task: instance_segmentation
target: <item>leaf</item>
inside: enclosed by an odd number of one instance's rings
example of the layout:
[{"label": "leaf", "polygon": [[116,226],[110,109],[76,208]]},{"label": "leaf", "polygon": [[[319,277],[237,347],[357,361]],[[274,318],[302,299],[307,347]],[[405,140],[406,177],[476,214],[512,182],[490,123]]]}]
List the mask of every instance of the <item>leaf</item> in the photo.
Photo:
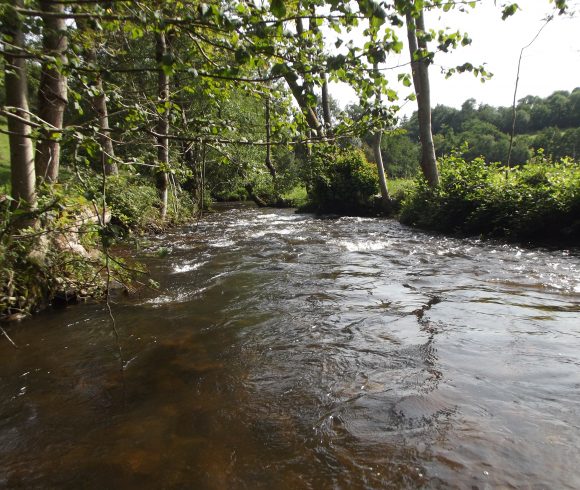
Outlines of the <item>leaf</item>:
[{"label": "leaf", "polygon": [[511,16],[515,14],[518,9],[519,11],[519,7],[517,3],[512,3],[514,4],[509,4],[504,7],[502,11],[502,20],[504,20]]},{"label": "leaf", "polygon": [[274,76],[284,76],[289,70],[289,68],[286,63],[277,63],[272,67],[271,71],[271,75]]},{"label": "leaf", "polygon": [[286,14],[286,8],[284,2],[284,0],[271,0],[270,6],[270,10],[273,15],[278,18],[283,18]]}]

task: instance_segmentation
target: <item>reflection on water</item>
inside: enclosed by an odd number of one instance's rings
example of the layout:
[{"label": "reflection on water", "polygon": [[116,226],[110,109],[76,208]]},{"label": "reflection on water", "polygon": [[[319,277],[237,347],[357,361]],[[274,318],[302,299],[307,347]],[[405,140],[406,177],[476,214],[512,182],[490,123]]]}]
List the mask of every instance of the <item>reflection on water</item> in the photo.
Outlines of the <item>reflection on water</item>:
[{"label": "reflection on water", "polygon": [[208,216],[195,227],[176,230],[156,239],[155,247],[169,248],[169,257],[146,259],[162,291],[118,301],[114,308],[127,367],[121,375],[108,315],[102,305],[85,305],[58,312],[49,312],[9,329],[19,349],[2,340],[0,350],[0,487],[117,488],[390,488],[410,487],[493,488],[497,487],[580,488],[580,321],[580,255],[573,251],[526,250],[509,245],[438,237],[410,230],[390,220],[350,218],[321,219],[273,210],[235,209]]}]

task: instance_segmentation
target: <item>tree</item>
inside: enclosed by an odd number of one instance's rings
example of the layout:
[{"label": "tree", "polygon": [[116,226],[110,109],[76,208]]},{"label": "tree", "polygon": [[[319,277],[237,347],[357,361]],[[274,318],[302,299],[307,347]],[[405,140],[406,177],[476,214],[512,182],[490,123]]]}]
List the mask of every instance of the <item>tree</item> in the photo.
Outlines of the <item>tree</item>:
[{"label": "tree", "polygon": [[157,186],[160,197],[160,211],[161,219],[165,220],[167,212],[168,198],[168,192],[169,146],[169,121],[170,101],[169,97],[170,89],[170,84],[168,71],[170,68],[165,64],[169,55],[165,31],[161,30],[155,34],[156,46],[156,59],[158,66],[158,102],[157,111],[159,115],[156,129],[157,135],[157,149],[158,167],[156,171]]},{"label": "tree", "polygon": [[37,176],[43,181],[53,183],[58,180],[60,157],[60,132],[63,127],[63,117],[67,102],[67,80],[63,72],[63,67],[66,63],[67,37],[65,19],[58,15],[64,13],[64,4],[56,0],[40,0],[40,7],[43,14],[43,52],[44,60],[42,64],[41,75],[38,96],[38,116],[44,126],[37,144],[35,162]]},{"label": "tree", "polygon": [[435,187],[439,182],[431,122],[431,113],[430,90],[428,67],[431,59],[427,49],[427,33],[425,29],[423,8],[410,1],[405,13],[413,80],[418,107],[418,120],[422,153],[421,158],[421,167],[430,186]]},{"label": "tree", "polygon": [[84,18],[77,18],[76,22],[78,30],[82,37],[81,41],[83,44],[84,60],[89,69],[96,69],[91,83],[90,90],[92,103],[92,107],[97,116],[98,122],[98,138],[100,145],[100,159],[98,170],[104,172],[105,175],[118,175],[118,169],[115,159],[115,152],[110,132],[109,117],[107,98],[103,81],[102,71],[97,69],[98,65],[97,52],[95,41],[97,37],[94,26],[95,22]]},{"label": "tree", "polygon": [[[383,134],[383,130],[380,127],[371,133],[371,144],[374,158],[377,168],[379,183],[383,205],[386,207],[391,200],[388,189],[387,179],[382,157],[381,144]],[[381,97],[380,88],[378,88],[376,92],[376,99],[375,103],[378,110],[381,110]],[[375,62],[373,67],[376,74],[378,72],[378,63]]]},{"label": "tree", "polygon": [[17,206],[21,204],[25,210],[33,210],[37,203],[35,182],[36,178],[34,163],[33,143],[31,137],[31,125],[28,101],[27,76],[26,67],[24,35],[20,18],[15,9],[23,7],[23,0],[12,0],[10,5],[13,9],[7,9],[2,20],[4,39],[7,41],[5,45],[5,81],[6,103],[9,108],[8,121],[10,152],[12,196]]}]

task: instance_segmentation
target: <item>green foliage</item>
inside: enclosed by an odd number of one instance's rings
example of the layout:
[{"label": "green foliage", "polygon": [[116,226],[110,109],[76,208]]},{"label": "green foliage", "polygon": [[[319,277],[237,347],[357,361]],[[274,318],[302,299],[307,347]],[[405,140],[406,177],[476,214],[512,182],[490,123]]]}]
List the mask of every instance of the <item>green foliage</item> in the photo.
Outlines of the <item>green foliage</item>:
[{"label": "green foliage", "polygon": [[[558,91],[547,97],[526,96],[518,101],[516,109],[515,136],[511,157],[511,164],[521,165],[530,158],[532,152],[542,148],[554,159],[560,159],[566,157],[577,158],[580,138],[580,88],[576,88],[572,92]],[[485,104],[478,105],[474,99],[467,99],[460,109],[439,105],[432,110],[432,117],[434,140],[437,154],[440,158],[467,143],[468,148],[464,153],[465,158],[470,160],[481,156],[488,162],[506,162],[512,125],[513,112],[511,107],[495,107]],[[402,125],[413,142],[418,142],[418,123],[416,113]]]},{"label": "green foliage", "polygon": [[[42,192],[39,201],[39,208],[42,212],[35,228],[27,229],[14,233],[19,221],[25,217],[25,213],[9,209],[9,201],[0,202],[1,223],[0,230],[0,318],[15,315],[26,315],[47,304],[58,294],[65,295],[72,291],[79,296],[95,295],[101,290],[104,283],[98,272],[103,266],[103,258],[98,252],[91,255],[79,253],[82,248],[80,237],[91,234],[92,224],[81,214],[88,208],[80,209],[81,205],[87,206],[87,202],[81,197],[65,196],[60,189],[55,192]],[[95,245],[95,234],[92,239],[84,240],[85,244]]]},{"label": "green foliage", "polygon": [[[105,192],[107,209],[111,214],[111,222],[116,229],[111,230],[121,236],[127,231],[141,231],[157,227],[159,216],[159,200],[157,191],[151,179],[137,174],[111,176],[107,178]],[[170,188],[168,203],[167,218],[169,223],[178,223],[192,218],[195,207],[191,196],[184,192],[174,192]],[[102,210],[102,178],[94,177],[89,179],[83,191],[87,199],[97,204],[98,208]]]},{"label": "green foliage", "polygon": [[521,240],[572,239],[580,237],[580,167],[569,159],[553,162],[545,160],[541,154],[520,167],[510,169],[494,164],[486,164],[481,157],[470,162],[454,154],[440,161],[441,186],[431,189],[423,179],[419,179],[415,187],[403,202],[401,222],[439,231],[494,236]]},{"label": "green foliage", "polygon": [[409,193],[411,193],[414,189],[416,184],[416,180],[411,179],[407,178],[401,178],[399,179],[390,179],[388,183],[389,190],[391,198],[394,202],[399,203],[403,201]]},{"label": "green foliage", "polygon": [[[158,211],[154,206],[158,199],[156,190],[150,180],[137,176],[114,176],[107,178],[105,195],[107,207],[111,213],[111,220],[116,224],[127,230],[141,228],[145,228],[151,223],[158,219]],[[88,199],[97,203],[98,207],[102,209],[102,178],[94,177],[88,181],[88,185],[85,193]]]},{"label": "green foliage", "polygon": [[330,212],[344,214],[364,214],[373,210],[373,196],[378,193],[378,181],[375,166],[369,163],[361,149],[353,148],[344,149],[330,145],[319,145],[314,148],[309,163],[309,174],[307,181],[310,187],[309,194],[310,205],[316,212]]},{"label": "green foliage", "polygon": [[308,196],[306,188],[302,185],[300,185],[281,195],[281,197],[293,207],[302,207],[306,205],[308,201]]},{"label": "green foliage", "polygon": [[420,170],[419,164],[420,158],[420,145],[416,142],[410,140],[407,135],[398,132],[384,134],[382,140],[381,147],[381,151],[383,158],[383,163],[386,169],[389,178],[410,178],[415,176]]},{"label": "green foliage", "polygon": [[138,214],[151,209],[151,192],[147,186],[130,183],[128,177],[108,178],[110,191],[107,195],[113,212],[111,221],[103,226],[101,222],[102,202],[91,199],[90,191],[82,194],[78,186],[53,185],[40,188],[38,210],[34,212],[36,223],[33,228],[22,229],[19,223],[24,219],[29,219],[30,215],[18,209],[10,210],[11,200],[0,201],[0,318],[15,315],[26,315],[52,302],[55,298],[99,296],[105,290],[107,269],[115,281],[128,287],[139,283],[140,276],[144,273],[138,266],[128,267],[124,260],[111,254],[108,248],[123,234],[125,226],[144,226],[148,223]]},{"label": "green foliage", "polygon": [[543,149],[548,156],[553,159],[560,159],[566,156],[576,158],[580,153],[580,127],[561,130],[556,127],[550,127],[541,131],[530,138],[530,143],[532,148],[537,151]]}]

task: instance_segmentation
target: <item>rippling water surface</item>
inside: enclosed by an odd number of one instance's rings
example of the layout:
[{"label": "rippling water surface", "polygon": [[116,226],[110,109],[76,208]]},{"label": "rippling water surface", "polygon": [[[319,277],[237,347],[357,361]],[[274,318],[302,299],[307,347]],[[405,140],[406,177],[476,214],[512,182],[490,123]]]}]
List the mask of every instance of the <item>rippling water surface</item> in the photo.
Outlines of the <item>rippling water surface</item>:
[{"label": "rippling water surface", "polygon": [[408,229],[391,220],[351,218],[319,219],[285,210],[261,210],[244,208],[209,215],[197,224],[154,239],[152,250],[164,246],[170,253],[164,258],[144,258],[162,289],[119,300],[113,306],[126,365],[121,374],[108,312],[102,305],[84,305],[41,315],[8,329],[19,350],[0,336],[0,487],[46,488],[300,488],[580,488],[580,252],[525,249],[505,244],[446,238]]}]

